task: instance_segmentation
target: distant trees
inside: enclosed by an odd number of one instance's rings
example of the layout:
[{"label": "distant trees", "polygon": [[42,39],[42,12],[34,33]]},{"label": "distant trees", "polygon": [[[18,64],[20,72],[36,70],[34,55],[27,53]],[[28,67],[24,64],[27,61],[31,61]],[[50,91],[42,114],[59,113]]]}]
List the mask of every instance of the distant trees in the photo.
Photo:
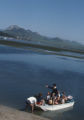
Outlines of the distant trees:
[{"label": "distant trees", "polygon": [[4,32],[0,31],[0,36],[7,37],[11,37],[15,38],[15,36],[9,34]]}]

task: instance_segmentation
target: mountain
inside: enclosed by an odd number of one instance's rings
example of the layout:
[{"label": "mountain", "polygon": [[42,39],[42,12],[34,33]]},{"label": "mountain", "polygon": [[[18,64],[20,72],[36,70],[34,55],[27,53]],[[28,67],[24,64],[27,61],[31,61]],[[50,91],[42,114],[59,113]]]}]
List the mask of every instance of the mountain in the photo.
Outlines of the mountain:
[{"label": "mountain", "polygon": [[12,25],[10,26],[6,29],[0,32],[0,36],[2,33],[4,37],[5,36],[12,37],[19,40],[25,40],[30,42],[36,44],[47,46],[59,48],[64,49],[70,50],[74,50],[83,51],[84,53],[84,45],[78,43],[73,41],[65,40],[58,38],[59,37],[52,38],[40,35],[40,34],[36,32],[32,32],[31,30],[27,30],[16,25]]},{"label": "mountain", "polygon": [[9,30],[18,29],[16,30],[22,29],[22,28],[16,25],[11,25],[5,30]]}]

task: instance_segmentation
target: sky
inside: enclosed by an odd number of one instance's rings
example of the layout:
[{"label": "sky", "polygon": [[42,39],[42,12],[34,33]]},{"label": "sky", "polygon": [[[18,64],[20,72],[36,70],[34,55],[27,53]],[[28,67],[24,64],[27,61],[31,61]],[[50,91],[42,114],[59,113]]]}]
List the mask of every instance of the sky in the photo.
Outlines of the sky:
[{"label": "sky", "polygon": [[8,27],[10,25],[17,25],[26,29],[29,29],[35,32],[37,32],[43,35],[51,37],[57,37],[68,40],[80,42],[84,44],[84,0],[0,0],[0,29],[4,29]]}]

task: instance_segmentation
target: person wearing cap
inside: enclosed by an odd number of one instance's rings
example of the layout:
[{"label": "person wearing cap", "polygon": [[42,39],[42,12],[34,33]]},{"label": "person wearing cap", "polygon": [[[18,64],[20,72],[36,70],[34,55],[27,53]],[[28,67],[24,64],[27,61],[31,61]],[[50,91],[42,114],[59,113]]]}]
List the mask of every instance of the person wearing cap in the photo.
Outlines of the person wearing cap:
[{"label": "person wearing cap", "polygon": [[46,85],[47,88],[52,89],[51,96],[54,92],[57,97],[58,91],[56,85],[57,84],[53,84],[53,86]]}]

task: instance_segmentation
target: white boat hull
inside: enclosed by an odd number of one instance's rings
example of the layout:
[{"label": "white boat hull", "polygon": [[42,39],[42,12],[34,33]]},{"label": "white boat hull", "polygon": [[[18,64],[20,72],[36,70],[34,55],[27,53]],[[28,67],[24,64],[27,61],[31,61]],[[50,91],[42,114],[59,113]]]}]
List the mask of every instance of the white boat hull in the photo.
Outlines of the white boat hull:
[{"label": "white boat hull", "polygon": [[71,107],[74,105],[74,100],[73,102],[67,103],[56,105],[50,105],[46,104],[44,105],[36,105],[36,107],[40,108],[44,111],[54,111],[63,109]]}]

